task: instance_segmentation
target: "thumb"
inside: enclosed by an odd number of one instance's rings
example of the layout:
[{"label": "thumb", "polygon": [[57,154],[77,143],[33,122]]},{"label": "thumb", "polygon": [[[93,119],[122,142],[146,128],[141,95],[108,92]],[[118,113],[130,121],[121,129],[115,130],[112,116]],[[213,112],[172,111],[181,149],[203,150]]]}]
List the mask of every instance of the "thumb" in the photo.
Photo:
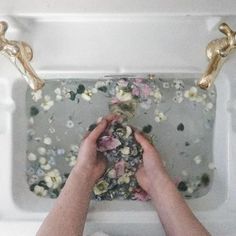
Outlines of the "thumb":
[{"label": "thumb", "polygon": [[153,146],[149,143],[149,142],[141,133],[136,130],[134,134],[135,138],[140,145],[141,145],[144,150],[146,150],[151,147]]}]

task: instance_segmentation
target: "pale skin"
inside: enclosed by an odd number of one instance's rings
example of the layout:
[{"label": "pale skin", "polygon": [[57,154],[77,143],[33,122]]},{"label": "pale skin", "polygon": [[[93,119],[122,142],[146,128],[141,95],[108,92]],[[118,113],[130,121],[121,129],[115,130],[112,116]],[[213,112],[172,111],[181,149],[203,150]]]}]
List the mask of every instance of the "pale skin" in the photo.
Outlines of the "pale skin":
[{"label": "pale skin", "polygon": [[[73,169],[60,195],[56,201],[54,206],[44,221],[37,233],[37,236],[82,236],[87,215],[88,209],[93,187],[97,181],[103,174],[106,168],[106,162],[100,153],[97,152],[97,148],[96,141],[111,121],[117,117],[113,115],[110,115],[102,119],[102,120],[92,132],[86,135],[80,147],[77,163]],[[149,143],[149,142],[141,133],[136,130],[135,137],[142,147],[144,151],[143,156],[143,164],[139,169],[136,174],[138,182],[143,189],[148,192],[151,197],[154,206],[158,214],[167,236],[182,236],[186,235],[197,236],[207,236],[211,235],[207,231],[194,215],[182,197],[176,189],[176,187],[168,175],[164,167],[159,154],[155,147]]]}]

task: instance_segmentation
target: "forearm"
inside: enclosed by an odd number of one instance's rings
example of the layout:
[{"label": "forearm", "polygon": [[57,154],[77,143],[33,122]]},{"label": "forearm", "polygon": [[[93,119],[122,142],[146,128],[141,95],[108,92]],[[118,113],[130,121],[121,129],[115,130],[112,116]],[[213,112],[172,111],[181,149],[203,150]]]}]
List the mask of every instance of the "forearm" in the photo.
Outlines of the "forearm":
[{"label": "forearm", "polygon": [[191,210],[188,206],[183,198],[177,190],[175,185],[165,171],[158,173],[158,176],[153,177],[154,181],[153,182],[153,186],[150,193],[154,204],[157,210],[159,216],[164,228],[167,235],[172,236],[182,236],[186,235],[197,236],[208,236],[210,235],[207,231],[201,224],[194,215]]},{"label": "forearm", "polygon": [[76,170],[72,170],[72,171],[62,191],[53,208],[49,214],[44,221],[37,234],[37,236],[68,236],[66,235],[75,236],[82,235],[86,218],[92,190],[92,185],[91,181],[87,175],[81,171]]}]

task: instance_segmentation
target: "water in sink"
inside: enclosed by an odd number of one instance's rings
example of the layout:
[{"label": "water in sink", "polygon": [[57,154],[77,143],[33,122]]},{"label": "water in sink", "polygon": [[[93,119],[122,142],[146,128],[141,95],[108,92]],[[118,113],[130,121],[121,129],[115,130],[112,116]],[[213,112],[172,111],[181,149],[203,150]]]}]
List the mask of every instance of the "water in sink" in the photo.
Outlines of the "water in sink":
[{"label": "water in sink", "polygon": [[121,112],[128,118],[127,123],[138,128],[151,137],[155,145],[159,150],[165,165],[180,192],[187,198],[195,198],[203,196],[208,192],[212,182],[214,166],[212,162],[213,152],[212,143],[215,114],[216,92],[214,87],[209,91],[204,91],[196,87],[194,79],[187,79],[183,80],[171,78],[166,79],[158,78],[152,80],[147,78],[117,78],[112,80],[72,79],[48,80],[42,91],[33,92],[28,88],[26,96],[26,110],[28,118],[28,132],[26,157],[27,163],[26,175],[30,190],[39,196],[54,198],[58,196],[70,172],[71,168],[75,165],[78,151],[78,145],[82,139],[85,132],[98,118],[111,112],[116,113]]}]

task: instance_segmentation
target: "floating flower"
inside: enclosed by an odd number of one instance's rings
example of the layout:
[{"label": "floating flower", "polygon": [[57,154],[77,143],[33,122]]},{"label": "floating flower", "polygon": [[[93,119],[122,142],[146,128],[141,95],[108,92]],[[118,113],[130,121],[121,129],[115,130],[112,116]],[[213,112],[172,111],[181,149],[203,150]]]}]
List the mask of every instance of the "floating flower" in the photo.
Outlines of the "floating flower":
[{"label": "floating flower", "polygon": [[48,191],[43,187],[38,185],[35,185],[34,190],[34,192],[37,196],[44,197],[46,196]]},{"label": "floating flower", "polygon": [[49,95],[45,95],[47,96],[44,96],[44,99],[42,105],[41,103],[41,107],[45,110],[43,111],[48,111],[54,104],[54,102]]},{"label": "floating flower", "polygon": [[62,96],[62,92],[60,88],[56,88],[54,91],[56,95],[56,101],[61,101],[63,97]]},{"label": "floating flower", "polygon": [[143,82],[143,80],[136,79],[134,83],[133,84],[132,95],[137,96],[142,98],[146,98],[150,95],[151,91],[152,91],[150,86],[147,84]]},{"label": "floating flower", "polygon": [[45,143],[43,144],[50,145],[52,144],[52,141],[50,137],[45,137],[43,141]]},{"label": "floating flower", "polygon": [[162,88],[170,88],[170,84],[167,82],[163,82],[162,86],[164,87]]},{"label": "floating flower", "polygon": [[147,110],[150,109],[152,102],[152,100],[151,99],[147,99],[147,100],[140,103],[140,105],[142,108]]},{"label": "floating flower", "polygon": [[209,110],[213,109],[214,106],[212,106],[214,105],[210,102],[206,104],[205,109],[207,111],[211,111]]},{"label": "floating flower", "polygon": [[94,187],[93,190],[95,195],[100,195],[106,192],[107,192],[109,184],[104,180],[99,181]]},{"label": "floating flower", "polygon": [[28,156],[28,160],[33,162],[37,160],[37,156],[33,153],[29,153]]},{"label": "floating flower", "polygon": [[72,120],[68,120],[66,124],[66,127],[71,129],[72,128],[74,127],[74,122]]},{"label": "floating flower", "polygon": [[77,161],[77,157],[73,155],[65,158],[67,162],[68,160],[69,164],[68,165],[72,167],[75,166],[75,165]]},{"label": "floating flower", "polygon": [[184,87],[184,82],[181,80],[175,79],[173,82],[174,87],[178,90],[185,88]]},{"label": "floating flower", "polygon": [[87,89],[82,93],[81,97],[85,100],[88,101],[92,100],[91,99],[93,94],[91,90]]},{"label": "floating flower", "polygon": [[121,141],[120,143],[119,139],[114,138],[111,136],[103,136],[101,137],[100,137],[98,141],[98,146],[97,144],[98,148],[97,147],[98,151],[103,152],[105,151],[114,149],[120,145],[121,145]]},{"label": "floating flower", "polygon": [[57,170],[59,169],[55,169],[51,171],[50,171],[45,175],[44,179],[46,183],[46,184],[49,188],[56,189],[61,185],[62,181],[62,179],[59,171]]},{"label": "floating flower", "polygon": [[159,103],[161,101],[162,97],[161,92],[160,94],[160,89],[158,88],[156,88],[155,91],[153,91],[149,94],[154,97],[155,102]]},{"label": "floating flower", "polygon": [[117,177],[116,170],[115,169],[111,169],[110,171],[109,169],[107,176],[112,179],[116,178]]},{"label": "floating flower", "polygon": [[191,101],[196,101],[198,96],[198,91],[196,87],[191,87],[190,89],[185,91],[184,96],[190,100]]},{"label": "floating flower", "polygon": [[183,101],[183,97],[174,97],[173,100],[175,103],[181,103]]},{"label": "floating flower", "polygon": [[126,92],[123,90],[117,87],[116,93],[116,97],[119,101],[124,102],[128,101],[132,99],[132,94],[130,92]]},{"label": "floating flower", "polygon": [[198,166],[202,161],[202,157],[200,155],[196,155],[198,156],[195,156],[193,160],[194,160],[194,161]]},{"label": "floating flower", "polygon": [[39,147],[37,150],[40,155],[45,155],[46,153],[46,149],[43,147]]},{"label": "floating flower", "polygon": [[121,79],[117,82],[118,86],[123,87],[127,87],[129,83],[127,80]]},{"label": "floating flower", "polygon": [[158,110],[156,111],[155,112],[155,121],[159,123],[160,122],[167,120],[167,116],[162,112],[159,112]]},{"label": "floating flower", "polygon": [[70,148],[71,151],[75,153],[78,153],[79,148],[78,145],[71,145]]},{"label": "floating flower", "polygon": [[36,90],[38,91],[33,91],[31,92],[32,98],[32,100],[36,102],[40,100],[42,97],[42,90]]}]

